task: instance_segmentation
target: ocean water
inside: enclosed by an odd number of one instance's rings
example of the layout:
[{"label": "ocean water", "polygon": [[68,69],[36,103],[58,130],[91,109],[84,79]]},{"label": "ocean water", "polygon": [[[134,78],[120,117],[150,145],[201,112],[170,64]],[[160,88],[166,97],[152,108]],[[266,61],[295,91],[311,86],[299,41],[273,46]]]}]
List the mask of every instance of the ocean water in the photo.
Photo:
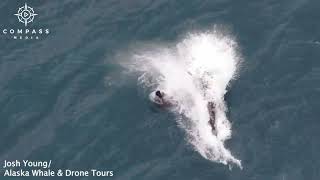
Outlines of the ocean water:
[{"label": "ocean water", "polygon": [[[320,179],[320,123],[319,119],[320,95],[320,35],[319,12],[320,2],[315,0],[301,0],[229,1],[225,0],[163,1],[136,0],[126,1],[107,0],[103,1],[38,1],[34,0],[22,1],[2,0],[0,4],[0,29],[36,28],[50,28],[50,34],[41,36],[38,40],[15,40],[1,32],[0,43],[0,164],[5,160],[52,160],[52,169],[67,169],[82,170],[97,169],[114,171],[114,177],[83,177],[79,179],[156,180],[170,179],[179,180],[316,180]],[[157,89],[162,89],[174,100],[175,106],[167,108],[158,107],[150,101],[150,93]],[[36,15],[33,22],[26,27],[14,15],[25,2],[34,8]],[[217,103],[217,135],[211,133],[206,106],[209,101]],[[68,176],[53,179],[73,179]],[[2,176],[4,172],[2,168],[0,179],[9,179]]]}]

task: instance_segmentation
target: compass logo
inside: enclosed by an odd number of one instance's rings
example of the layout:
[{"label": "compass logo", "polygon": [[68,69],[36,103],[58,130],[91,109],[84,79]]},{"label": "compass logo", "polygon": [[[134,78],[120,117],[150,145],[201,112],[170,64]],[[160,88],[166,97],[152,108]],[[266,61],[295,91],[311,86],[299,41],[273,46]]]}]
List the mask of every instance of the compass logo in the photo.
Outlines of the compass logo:
[{"label": "compass logo", "polygon": [[8,25],[4,28],[2,30],[2,34],[4,37],[8,37],[17,40],[37,40],[41,38],[43,38],[50,34],[50,32],[49,28],[44,27],[40,28],[31,27],[27,27],[28,24],[34,21],[35,16],[39,15],[37,14],[36,14],[33,8],[29,6],[28,6],[26,2],[22,7],[18,8],[18,12],[14,15],[18,17],[19,22],[24,24],[25,28],[17,27],[19,28],[13,27],[12,26],[14,25]]},{"label": "compass logo", "polygon": [[26,27],[28,23],[33,22],[35,16],[39,14],[35,14],[33,8],[32,8],[25,3],[26,4],[22,7],[21,7],[18,9],[18,13],[14,14],[15,15],[18,17],[19,22],[24,23]]}]

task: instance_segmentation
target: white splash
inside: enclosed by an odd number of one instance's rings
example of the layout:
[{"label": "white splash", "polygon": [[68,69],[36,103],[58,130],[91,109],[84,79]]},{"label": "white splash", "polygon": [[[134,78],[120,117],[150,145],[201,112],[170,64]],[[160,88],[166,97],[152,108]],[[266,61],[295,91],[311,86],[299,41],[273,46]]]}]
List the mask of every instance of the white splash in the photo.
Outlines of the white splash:
[{"label": "white splash", "polygon": [[[150,90],[161,89],[177,103],[177,106],[171,110],[177,113],[177,121],[181,128],[185,129],[189,143],[204,157],[209,160],[226,164],[235,164],[242,168],[241,161],[232,156],[229,150],[225,148],[224,143],[227,139],[231,138],[231,125],[226,116],[226,109],[224,101],[224,96],[228,85],[231,79],[235,77],[237,67],[239,64],[239,58],[236,51],[236,44],[234,40],[228,36],[220,34],[217,30],[211,32],[197,33],[190,34],[184,39],[172,47],[157,45],[150,48],[141,49],[134,53],[130,66],[134,70],[143,73],[139,78],[139,82]],[[212,129],[209,123],[209,113],[207,107],[208,101],[213,101],[216,105],[216,121],[217,135],[212,134]]]}]

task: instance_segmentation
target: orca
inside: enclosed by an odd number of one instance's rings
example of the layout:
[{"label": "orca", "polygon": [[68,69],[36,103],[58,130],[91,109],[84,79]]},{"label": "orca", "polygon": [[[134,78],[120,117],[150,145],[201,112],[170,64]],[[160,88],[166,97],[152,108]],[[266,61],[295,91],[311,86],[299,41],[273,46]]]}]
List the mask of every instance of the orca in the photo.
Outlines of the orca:
[{"label": "orca", "polygon": [[215,102],[208,102],[207,107],[209,113],[209,117],[210,117],[208,124],[209,123],[211,127],[214,134],[216,134],[216,107],[214,103]]}]

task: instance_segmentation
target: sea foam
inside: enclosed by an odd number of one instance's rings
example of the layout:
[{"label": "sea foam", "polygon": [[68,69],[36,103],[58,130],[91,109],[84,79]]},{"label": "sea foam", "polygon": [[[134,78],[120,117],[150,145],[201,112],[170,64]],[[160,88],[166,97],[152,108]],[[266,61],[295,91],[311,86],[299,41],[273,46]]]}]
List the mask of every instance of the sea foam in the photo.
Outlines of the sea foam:
[{"label": "sea foam", "polygon": [[[206,159],[217,162],[230,165],[234,164],[242,168],[241,161],[234,157],[224,144],[227,139],[231,138],[232,131],[231,124],[226,116],[227,108],[224,101],[224,96],[231,80],[235,78],[240,59],[237,50],[237,44],[231,36],[220,33],[216,30],[205,32],[191,33],[175,44],[160,45],[154,44],[143,45],[132,53],[131,59],[129,67],[140,73],[139,84],[151,91],[158,89],[163,90],[176,104],[171,110],[177,114],[177,121],[180,127],[184,129],[187,135],[188,142]],[[216,134],[212,133],[212,129],[209,123],[209,113],[207,109],[207,103],[211,101],[216,104]]]}]

